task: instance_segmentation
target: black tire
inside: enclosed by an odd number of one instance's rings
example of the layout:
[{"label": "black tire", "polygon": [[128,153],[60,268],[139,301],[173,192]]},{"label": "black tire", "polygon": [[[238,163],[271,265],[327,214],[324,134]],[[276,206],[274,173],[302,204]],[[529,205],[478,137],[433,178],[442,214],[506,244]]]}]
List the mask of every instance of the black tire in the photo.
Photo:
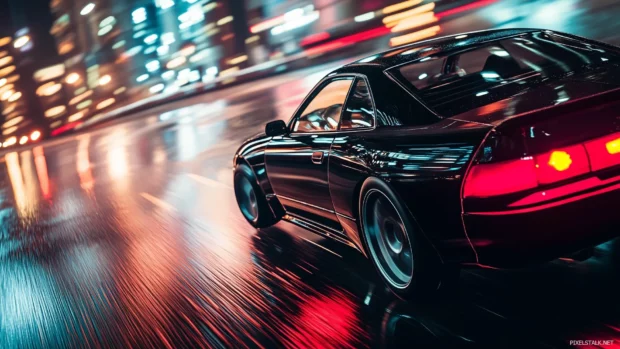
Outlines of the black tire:
[{"label": "black tire", "polygon": [[458,284],[460,269],[456,266],[443,264],[437,252],[421,231],[408,210],[387,183],[375,177],[370,177],[363,184],[360,192],[359,203],[360,230],[367,254],[380,276],[391,290],[399,297],[407,299],[417,295],[437,295],[446,291],[453,291]]},{"label": "black tire", "polygon": [[243,216],[250,224],[256,228],[265,228],[273,225],[281,219],[275,216],[271,209],[263,192],[259,185],[255,175],[251,168],[246,163],[241,163],[236,166],[234,170],[234,186],[235,194],[239,208]]}]

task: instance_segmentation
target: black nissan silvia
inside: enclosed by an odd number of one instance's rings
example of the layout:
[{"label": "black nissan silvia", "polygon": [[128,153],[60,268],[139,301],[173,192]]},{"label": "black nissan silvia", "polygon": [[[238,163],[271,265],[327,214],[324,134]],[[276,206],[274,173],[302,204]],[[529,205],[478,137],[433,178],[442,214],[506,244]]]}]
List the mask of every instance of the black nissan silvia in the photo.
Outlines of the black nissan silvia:
[{"label": "black nissan silvia", "polygon": [[372,261],[382,278],[396,294],[407,297],[415,291],[434,291],[457,280],[460,265],[506,267],[549,261],[615,238],[620,230],[620,48],[563,33],[533,28],[476,32],[423,41],[364,58],[328,74],[310,93],[287,124],[280,120],[268,123],[264,134],[243,143],[234,159],[234,191],[243,216],[256,228],[268,227],[283,219],[358,249]]}]

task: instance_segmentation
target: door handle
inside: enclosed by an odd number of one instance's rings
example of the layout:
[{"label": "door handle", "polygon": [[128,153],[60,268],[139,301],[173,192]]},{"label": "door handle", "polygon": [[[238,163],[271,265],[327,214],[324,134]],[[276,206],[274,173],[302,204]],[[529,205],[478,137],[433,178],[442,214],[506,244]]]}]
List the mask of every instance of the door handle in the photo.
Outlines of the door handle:
[{"label": "door handle", "polygon": [[321,151],[315,151],[317,152],[313,152],[311,157],[314,164],[322,164],[322,162],[324,157],[324,153]]}]

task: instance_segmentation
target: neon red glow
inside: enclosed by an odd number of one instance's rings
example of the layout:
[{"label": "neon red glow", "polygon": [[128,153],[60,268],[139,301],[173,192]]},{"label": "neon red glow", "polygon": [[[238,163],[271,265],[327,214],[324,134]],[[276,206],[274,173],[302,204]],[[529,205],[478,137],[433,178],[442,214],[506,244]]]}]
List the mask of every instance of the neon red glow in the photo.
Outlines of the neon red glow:
[{"label": "neon red glow", "polygon": [[468,214],[475,215],[493,216],[504,215],[520,214],[538,211],[546,209],[563,205],[595,196],[620,189],[620,183],[592,192],[584,193],[553,202],[545,204],[532,207],[525,208],[506,211],[497,211],[475,212],[468,212]]},{"label": "neon red glow", "polygon": [[330,34],[327,32],[320,32],[322,33],[318,33],[310,35],[301,40],[300,45],[301,47],[305,47],[313,44],[318,42],[326,40],[330,38]]},{"label": "neon red glow", "polygon": [[[473,165],[466,179],[463,197],[486,197],[506,194],[529,189],[542,185],[553,183],[620,164],[620,132],[581,144],[557,149],[535,156],[533,161],[531,157],[515,160],[490,164]],[[610,180],[602,181],[597,178],[591,178],[564,186],[534,193],[510,205],[510,207],[530,205],[551,200],[615,181],[620,179],[619,177]],[[537,181],[537,185],[532,185],[532,177]]]},{"label": "neon red glow", "polygon": [[357,307],[350,297],[340,291],[334,290],[330,290],[324,295],[311,297],[306,301],[300,304],[299,314],[294,323],[298,325],[290,329],[286,329],[287,335],[285,346],[299,348],[327,348],[326,343],[353,343],[364,339],[364,334],[359,333],[360,324],[356,315]]},{"label": "neon red glow", "polygon": [[540,155],[536,156],[536,165],[539,184],[547,184],[552,183],[573,177],[590,172],[589,160],[583,145],[577,145],[559,149]]},{"label": "neon red glow", "polygon": [[474,2],[448,10],[438,13],[436,15],[439,19],[450,16],[454,15],[481,7],[489,5],[493,3],[497,2],[497,0],[482,0],[480,1]]},{"label": "neon red glow", "polygon": [[65,124],[55,129],[51,132],[51,136],[56,136],[73,129],[79,126],[82,122],[78,121],[76,121],[74,122]]},{"label": "neon red glow", "polygon": [[473,166],[470,171],[465,182],[464,193],[464,197],[487,197],[506,194],[534,188],[538,185],[535,166],[532,158],[521,159],[501,162],[493,164],[482,164]]},{"label": "neon red glow", "polygon": [[618,181],[620,177],[616,177],[603,181],[596,177],[592,177],[580,181],[564,185],[560,187],[549,189],[531,194],[509,205],[509,207],[516,207],[525,206],[561,198],[565,196],[608,184]]},{"label": "neon red glow", "polygon": [[[368,40],[391,33],[391,29],[384,26],[379,27],[331,41],[307,50],[306,53],[310,55],[320,54],[329,51],[333,49],[352,45],[356,43]],[[497,2],[497,0],[482,0],[438,13],[435,16],[439,19],[447,17],[488,5]],[[307,36],[300,43],[301,47],[309,46],[315,43],[326,40],[330,38],[330,34],[325,32]],[[255,34],[256,26],[262,25],[266,22],[262,22],[250,28],[251,32]]]},{"label": "neon red glow", "polygon": [[592,171],[595,171],[620,164],[620,134],[618,133],[585,143],[585,146],[590,160]]},{"label": "neon red glow", "polygon": [[352,45],[356,43],[368,40],[388,34],[391,32],[390,29],[383,26],[376,28],[341,38],[337,40],[331,41],[306,50],[306,54],[310,55],[314,55],[324,53],[336,48],[340,48]]}]

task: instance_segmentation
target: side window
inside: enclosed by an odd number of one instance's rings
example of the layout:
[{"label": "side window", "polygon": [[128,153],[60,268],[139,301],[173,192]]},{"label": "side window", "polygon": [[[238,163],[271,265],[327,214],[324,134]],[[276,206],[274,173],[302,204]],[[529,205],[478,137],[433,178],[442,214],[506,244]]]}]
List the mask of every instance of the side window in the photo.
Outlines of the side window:
[{"label": "side window", "polygon": [[343,106],[350,88],[353,82],[353,78],[342,78],[330,82],[323,86],[310,102],[303,110],[295,121],[292,128],[292,132],[304,132],[308,133],[326,131],[333,131],[337,130]]},{"label": "side window", "polygon": [[340,129],[351,129],[372,127],[374,122],[374,111],[371,94],[365,79],[357,79],[355,86],[351,93],[347,102],[345,110],[342,117]]}]

